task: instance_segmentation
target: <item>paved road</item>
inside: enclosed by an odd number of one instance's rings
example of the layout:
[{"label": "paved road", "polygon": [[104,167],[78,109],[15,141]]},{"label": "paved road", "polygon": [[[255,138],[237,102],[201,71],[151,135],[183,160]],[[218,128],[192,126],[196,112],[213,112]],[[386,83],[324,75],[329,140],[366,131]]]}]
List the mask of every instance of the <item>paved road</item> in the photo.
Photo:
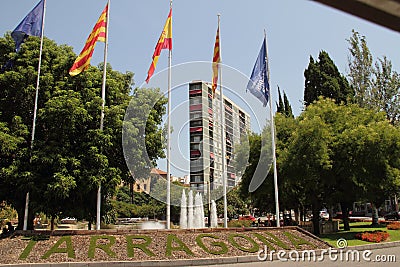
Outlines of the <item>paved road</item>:
[{"label": "paved road", "polygon": [[[250,263],[230,264],[219,265],[225,267],[242,267],[264,267],[268,266],[285,267],[300,266],[315,267],[322,266],[326,267],[341,266],[345,266],[368,267],[377,266],[390,267],[399,266],[400,260],[400,247],[390,247],[392,248],[387,248],[370,250],[370,254],[365,251],[364,257],[362,251],[359,252],[360,257],[359,261],[355,260],[351,260],[353,255],[348,254],[349,261],[346,261],[346,254],[342,254],[344,260],[340,261],[340,253],[337,254],[337,258],[338,259],[334,260],[334,254],[331,255],[332,261],[329,255],[325,255],[324,260],[323,258],[322,262],[320,256],[317,256],[315,261],[300,261],[296,262],[288,260],[289,261],[284,262],[277,259],[270,261],[271,260]],[[214,267],[217,265],[209,265]],[[285,256],[288,258],[288,255]]]}]

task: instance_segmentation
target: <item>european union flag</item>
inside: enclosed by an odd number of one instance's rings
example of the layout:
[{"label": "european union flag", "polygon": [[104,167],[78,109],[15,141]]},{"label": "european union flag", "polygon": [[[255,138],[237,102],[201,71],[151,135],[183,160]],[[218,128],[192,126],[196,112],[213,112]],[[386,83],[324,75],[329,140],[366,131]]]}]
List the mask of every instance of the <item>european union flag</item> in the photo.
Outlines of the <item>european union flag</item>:
[{"label": "european union flag", "polygon": [[269,92],[270,88],[269,81],[267,74],[268,70],[267,58],[266,49],[266,41],[265,37],[262,45],[257,59],[254,66],[249,82],[248,82],[246,90],[250,91],[253,95],[257,97],[263,104],[265,106],[267,105],[269,98]]},{"label": "european union flag", "polygon": [[16,44],[16,51],[18,52],[22,43],[23,43],[28,36],[41,36],[42,32],[42,23],[44,11],[44,0],[41,0],[28,14],[14,30],[11,35],[14,40]]}]

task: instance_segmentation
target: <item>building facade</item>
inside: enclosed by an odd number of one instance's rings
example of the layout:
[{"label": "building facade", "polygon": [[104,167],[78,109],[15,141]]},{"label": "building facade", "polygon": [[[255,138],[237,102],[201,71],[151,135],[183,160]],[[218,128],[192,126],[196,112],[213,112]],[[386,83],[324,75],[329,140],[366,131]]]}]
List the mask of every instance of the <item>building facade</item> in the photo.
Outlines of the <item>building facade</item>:
[{"label": "building facade", "polygon": [[[220,107],[220,102],[219,91],[217,90],[213,99],[213,93],[210,84],[200,81],[194,81],[189,84],[189,90],[190,142],[190,185],[191,189],[207,193],[207,189],[214,190],[222,185],[222,147],[221,124],[222,119]],[[241,177],[236,171],[235,167],[234,146],[239,143],[241,138],[245,138],[250,128],[250,116],[240,107],[227,97],[224,97],[224,110],[225,142],[227,181],[228,188],[237,185]]]}]

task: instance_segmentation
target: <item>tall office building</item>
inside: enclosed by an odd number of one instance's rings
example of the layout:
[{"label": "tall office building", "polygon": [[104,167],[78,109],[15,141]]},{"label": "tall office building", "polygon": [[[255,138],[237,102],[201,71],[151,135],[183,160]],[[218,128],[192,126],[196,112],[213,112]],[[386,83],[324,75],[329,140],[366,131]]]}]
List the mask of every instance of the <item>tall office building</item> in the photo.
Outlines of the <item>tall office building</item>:
[{"label": "tall office building", "polygon": [[[222,185],[222,148],[221,123],[222,118],[220,108],[220,103],[219,90],[217,90],[213,99],[211,85],[201,81],[194,81],[189,84],[190,118],[190,185],[191,189],[206,193],[210,181],[210,190],[215,189]],[[234,151],[235,145],[239,143],[241,138],[245,137],[250,129],[250,116],[230,99],[224,96],[225,121],[224,119],[226,141],[225,146],[226,157],[227,183],[228,188],[235,186],[240,181],[241,177],[235,169],[235,160]]]}]

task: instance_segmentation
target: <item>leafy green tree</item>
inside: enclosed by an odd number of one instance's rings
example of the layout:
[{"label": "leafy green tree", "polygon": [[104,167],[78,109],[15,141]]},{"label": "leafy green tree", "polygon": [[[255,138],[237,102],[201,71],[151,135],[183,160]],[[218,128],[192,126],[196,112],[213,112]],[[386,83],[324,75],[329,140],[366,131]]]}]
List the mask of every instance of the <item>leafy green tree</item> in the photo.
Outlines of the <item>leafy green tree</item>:
[{"label": "leafy green tree", "polygon": [[349,49],[350,54],[348,58],[349,72],[348,74],[351,84],[355,90],[355,101],[362,107],[379,111],[385,111],[388,119],[392,124],[398,124],[400,119],[400,77],[398,73],[392,70],[392,63],[385,55],[382,60],[379,57],[373,66],[373,57],[367,45],[366,37],[353,30],[352,35],[348,41],[350,46]]},{"label": "leafy green tree", "polygon": [[[240,194],[239,190],[237,187],[230,190],[227,194],[227,210],[228,218],[234,218],[235,216],[242,215],[246,215],[250,213],[248,198],[243,198]],[[223,201],[222,197],[216,201],[217,210],[217,214],[222,215],[224,212]]]},{"label": "leafy green tree", "polygon": [[373,71],[373,60],[372,55],[367,45],[367,42],[365,36],[360,36],[360,34],[354,30],[352,30],[352,36],[347,40],[350,45],[348,49],[350,53],[348,57],[349,73],[348,75],[350,84],[352,85],[355,91],[355,97],[354,95],[355,102],[361,106],[366,108],[369,106],[371,86],[372,86],[371,82]]},{"label": "leafy green tree", "polygon": [[[297,119],[298,125],[289,139],[289,144],[283,154],[282,171],[293,183],[293,187],[301,188],[307,203],[311,204],[315,223],[318,221],[318,212],[324,203],[330,205],[340,202],[344,215],[345,229],[349,229],[347,213],[353,202],[362,199],[366,199],[379,206],[389,193],[398,189],[400,164],[398,160],[399,146],[399,131],[386,120],[384,114],[361,108],[357,105],[338,105],[331,101],[323,99],[309,106]],[[318,229],[314,228],[317,234]]]},{"label": "leafy green tree", "polygon": [[351,102],[354,96],[354,89],[349,84],[346,78],[341,74],[331,58],[329,56],[327,52],[321,51],[316,62],[311,55],[310,57],[310,61],[308,66],[304,73],[305,80],[304,101],[305,105],[307,106],[318,100],[320,96],[333,99],[339,104],[342,102],[346,103]]},{"label": "leafy green tree", "polygon": [[400,133],[399,129],[394,127],[385,119],[383,114],[376,115],[370,114],[370,116],[375,118],[366,125],[360,124],[342,134],[342,139],[345,144],[342,144],[341,149],[348,157],[351,163],[347,166],[348,170],[353,177],[362,196],[373,204],[373,224],[378,224],[378,217],[377,208],[384,204],[385,200],[390,196],[398,192],[400,185]]},{"label": "leafy green tree", "polygon": [[153,90],[135,88],[131,101],[126,111],[123,127],[123,137],[124,155],[131,175],[124,180],[131,185],[132,204],[133,202],[133,186],[135,179],[139,179],[150,176],[151,171],[156,165],[156,159],[166,157],[163,148],[165,148],[165,129],[161,128],[162,117],[165,113],[166,109],[167,98],[162,95],[159,89],[151,89]]},{"label": "leafy green tree", "polygon": [[[0,121],[10,128],[16,122],[25,133],[21,136],[21,131],[17,131],[16,136],[24,137],[17,147],[17,153],[2,158],[2,169],[7,168],[6,179],[1,181],[5,192],[0,198],[8,200],[17,209],[19,216],[19,227],[22,227],[23,213],[26,192],[30,191],[31,207],[28,221],[32,223],[34,213],[42,201],[43,193],[42,189],[47,189],[50,174],[50,170],[44,178],[40,174],[36,159],[41,146],[40,142],[35,142],[33,150],[29,150],[31,146],[30,135],[32,128],[32,112],[33,112],[39,50],[39,38],[28,38],[18,53],[13,52],[14,44],[8,33],[0,40],[0,63],[5,64],[10,58],[14,63],[12,69],[6,71],[0,75]],[[73,60],[74,55],[71,48],[66,46],[59,46],[45,38],[42,61],[42,71],[38,105],[39,106],[38,115],[36,140],[43,140],[51,130],[41,124],[41,110],[52,95],[67,83],[68,66]],[[70,187],[64,188],[67,192]]]},{"label": "leafy green tree", "polygon": [[332,142],[332,133],[327,125],[322,118],[316,116],[305,119],[308,113],[304,112],[298,119],[297,128],[290,138],[290,141],[284,156],[282,167],[284,175],[289,177],[289,185],[300,190],[304,195],[306,203],[310,204],[312,208],[314,229],[314,234],[319,234],[319,211],[326,199],[326,189],[324,175],[330,171],[332,167],[330,143]]},{"label": "leafy green tree", "polygon": [[378,62],[376,62],[374,72],[374,79],[372,80],[373,86],[371,91],[372,95],[371,102],[371,106],[380,111],[386,111],[387,119],[393,124],[400,124],[400,76],[397,72],[392,70],[392,63],[384,55],[383,59],[378,59]]},{"label": "leafy green tree", "polygon": [[[12,52],[14,45],[8,33],[4,38],[0,38],[0,63],[4,64],[9,58],[13,60],[14,66],[0,75],[0,133],[10,135],[8,148],[0,156],[0,170],[6,179],[0,180],[0,199],[6,200],[18,211],[20,228],[22,224],[26,191],[30,193],[29,227],[32,227],[33,214],[43,211],[48,217],[69,216],[93,221],[96,213],[96,196],[98,186],[102,185],[102,213],[106,219],[113,215],[109,200],[115,193],[116,187],[123,180],[129,180],[131,176],[125,164],[122,146],[122,128],[125,112],[132,97],[133,73],[128,72],[124,74],[112,70],[111,66],[92,67],[78,76],[70,77],[68,71],[76,57],[71,48],[65,45],[58,45],[45,37],[43,51],[35,141],[31,150],[30,134],[32,130],[32,114],[34,102],[39,46],[39,38],[28,38],[19,53]],[[151,110],[150,119],[144,118],[140,123],[144,125],[147,132],[132,135],[133,139],[144,138],[150,148],[149,157],[153,160],[162,154],[162,129],[158,126],[163,113],[163,96],[155,89],[137,89],[133,95],[138,106],[147,101],[150,96],[161,99],[155,109]],[[101,98],[102,70],[107,67],[107,76],[104,130],[99,130],[101,107],[102,102]],[[140,114],[140,109],[135,110]]]}]

